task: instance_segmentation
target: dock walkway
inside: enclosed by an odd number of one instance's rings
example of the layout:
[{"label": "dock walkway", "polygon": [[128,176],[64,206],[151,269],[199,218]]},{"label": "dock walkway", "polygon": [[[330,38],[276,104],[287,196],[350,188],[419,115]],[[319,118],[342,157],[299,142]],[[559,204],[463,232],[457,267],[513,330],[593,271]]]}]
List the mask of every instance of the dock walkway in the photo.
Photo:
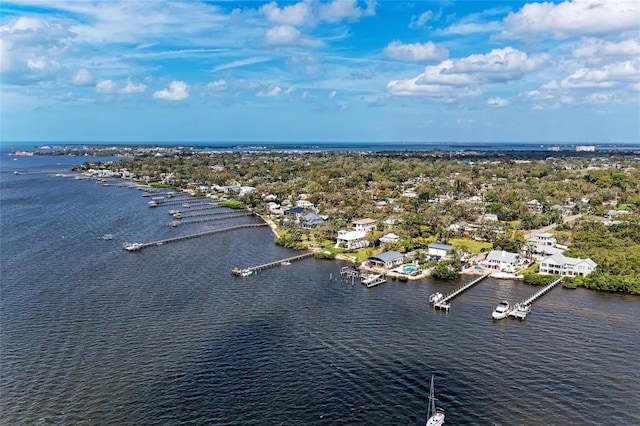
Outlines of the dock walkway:
[{"label": "dock walkway", "polygon": [[564,277],[560,277],[540,290],[535,293],[530,297],[515,305],[513,309],[509,312],[508,316],[518,319],[525,319],[527,314],[530,312],[530,305],[536,300],[545,294],[553,288],[562,281]]},{"label": "dock walkway", "polygon": [[124,243],[123,248],[128,251],[139,251],[145,248],[153,246],[160,246],[167,243],[181,241],[202,236],[244,228],[248,228],[268,226],[266,223],[261,223],[257,224],[246,224],[233,226],[225,228],[220,228],[201,232],[194,234],[185,235],[161,240],[145,243]]},{"label": "dock walkway", "polygon": [[231,270],[234,275],[243,275],[255,272],[259,272],[264,269],[281,265],[286,265],[291,262],[307,258],[313,256],[315,252],[306,252],[306,253],[292,257],[271,262],[242,269],[236,267]]},{"label": "dock walkway", "polygon": [[490,273],[482,276],[458,288],[444,297],[437,297],[441,293],[435,293],[430,296],[430,301],[432,301],[434,308],[448,310],[450,309],[450,304],[446,302],[448,302],[457,296],[470,288],[484,279],[490,275]]},{"label": "dock walkway", "polygon": [[236,213],[232,214],[203,217],[191,219],[181,220],[172,221],[168,226],[176,226],[182,224],[189,224],[202,223],[212,221],[222,220],[234,218],[250,216],[254,215],[254,213],[249,212],[247,213]]}]

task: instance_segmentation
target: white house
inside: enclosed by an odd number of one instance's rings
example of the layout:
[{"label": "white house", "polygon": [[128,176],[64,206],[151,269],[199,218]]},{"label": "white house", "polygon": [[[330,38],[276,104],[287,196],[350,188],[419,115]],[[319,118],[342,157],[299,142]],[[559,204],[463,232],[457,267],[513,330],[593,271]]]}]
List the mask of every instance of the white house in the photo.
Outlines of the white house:
[{"label": "white house", "polygon": [[489,222],[498,222],[498,218],[496,214],[487,213],[482,216],[482,221]]},{"label": "white house", "polygon": [[367,231],[350,231],[340,230],[337,237],[336,248],[345,248],[349,250],[362,248],[368,246],[369,242],[364,239]]},{"label": "white house", "polygon": [[514,272],[522,262],[521,258],[518,254],[504,251],[493,250],[489,252],[485,260],[480,263],[482,267],[489,269],[493,269],[501,271]]},{"label": "white house", "polygon": [[430,243],[428,246],[428,255],[440,258],[446,257],[449,251],[453,248],[451,245],[447,244],[434,243]]},{"label": "white house", "polygon": [[539,272],[543,274],[554,274],[566,276],[587,276],[596,269],[597,264],[589,258],[585,259],[567,257],[562,254],[556,254],[542,260],[540,264]]},{"label": "white house", "polygon": [[358,231],[363,231],[368,232],[368,231],[376,228],[376,221],[372,219],[358,219],[360,220],[356,220],[352,221],[353,229],[353,230]]},{"label": "white house", "polygon": [[532,244],[536,244],[553,246],[555,245],[557,241],[554,235],[550,233],[542,233],[534,235],[528,239],[528,242]]},{"label": "white house", "polygon": [[380,238],[380,242],[383,243],[394,243],[399,241],[399,236],[395,234],[391,233],[389,233]]},{"label": "white house", "polygon": [[315,206],[310,201],[302,199],[303,200],[297,200],[296,203],[296,207],[301,207],[306,209],[308,208],[312,208]]},{"label": "white house", "polygon": [[556,254],[560,254],[564,252],[564,250],[560,248],[551,245],[541,244],[530,244],[532,257],[537,260],[541,260],[547,257],[552,256]]}]

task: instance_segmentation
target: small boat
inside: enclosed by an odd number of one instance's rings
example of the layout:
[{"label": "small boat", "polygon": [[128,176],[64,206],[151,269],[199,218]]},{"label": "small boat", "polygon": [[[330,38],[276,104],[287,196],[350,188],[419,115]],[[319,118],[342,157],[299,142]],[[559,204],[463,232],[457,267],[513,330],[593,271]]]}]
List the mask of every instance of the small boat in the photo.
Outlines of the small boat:
[{"label": "small boat", "polygon": [[429,401],[429,405],[427,417],[427,421],[426,426],[440,426],[444,424],[445,416],[443,408],[437,408],[435,404],[434,383],[434,377],[432,376],[430,392]]},{"label": "small boat", "polygon": [[254,271],[247,269],[245,269],[239,272],[242,277],[246,277],[252,274],[253,272]]},{"label": "small boat", "polygon": [[101,238],[104,240],[113,240],[114,237],[113,234],[104,234]]},{"label": "small boat", "polygon": [[124,249],[128,251],[138,251],[142,249],[143,245],[144,244],[138,243],[124,243],[123,246]]},{"label": "small boat", "polygon": [[430,295],[429,298],[429,302],[433,304],[437,303],[444,298],[443,294],[439,292],[437,292],[435,293]]},{"label": "small boat", "polygon": [[510,309],[510,305],[508,301],[504,301],[500,302],[500,303],[494,310],[492,314],[492,318],[496,320],[498,320],[506,318],[509,313]]},{"label": "small boat", "polygon": [[531,305],[519,303],[515,305],[515,308],[509,315],[517,319],[523,320],[526,318],[527,314],[531,312]]},{"label": "small boat", "polygon": [[288,261],[284,261],[280,263],[282,266],[286,266],[290,265],[290,262]]}]

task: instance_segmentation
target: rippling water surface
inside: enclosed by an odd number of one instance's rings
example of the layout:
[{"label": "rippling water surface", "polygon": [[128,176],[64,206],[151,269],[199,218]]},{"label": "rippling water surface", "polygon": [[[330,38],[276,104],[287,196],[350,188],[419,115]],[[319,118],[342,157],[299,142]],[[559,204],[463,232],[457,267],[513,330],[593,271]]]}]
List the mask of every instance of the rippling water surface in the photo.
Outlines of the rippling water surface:
[{"label": "rippling water surface", "polygon": [[[519,282],[487,279],[455,299],[449,313],[431,310],[426,299],[435,291],[447,292],[470,277],[451,284],[430,279],[408,283],[390,282],[372,289],[331,280],[343,263],[308,259],[270,269],[243,279],[230,275],[230,269],[284,258],[297,254],[275,245],[268,227],[232,231],[128,253],[120,248],[123,241],[152,241],[216,227],[259,222],[248,217],[169,228],[168,206],[150,210],[139,191],[112,186],[104,188],[89,180],[74,180],[68,169],[77,159],[49,157],[19,158],[16,162],[3,155],[1,167],[1,417],[3,424],[243,424],[375,424],[404,425],[425,423],[431,374],[436,376],[436,393],[450,425],[625,425],[640,424],[640,298],[558,287],[537,301],[526,321],[491,321],[491,310],[501,299],[521,300],[536,290]],[[98,238],[107,232],[116,236],[111,242]]]}]

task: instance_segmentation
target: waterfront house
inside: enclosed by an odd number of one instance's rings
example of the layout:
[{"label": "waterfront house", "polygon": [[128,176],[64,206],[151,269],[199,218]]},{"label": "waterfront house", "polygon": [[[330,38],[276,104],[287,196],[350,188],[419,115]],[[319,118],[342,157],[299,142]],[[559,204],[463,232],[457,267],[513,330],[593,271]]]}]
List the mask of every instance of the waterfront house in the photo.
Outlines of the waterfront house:
[{"label": "waterfront house", "polygon": [[515,272],[523,262],[519,254],[505,251],[491,250],[484,261],[480,262],[480,264],[483,268],[509,272]]},{"label": "waterfront house", "polygon": [[404,261],[404,257],[401,253],[394,251],[388,251],[378,255],[372,256],[367,259],[367,266],[371,268],[377,268],[392,269],[396,267],[401,265]]},{"label": "waterfront house", "polygon": [[308,229],[315,228],[323,224],[325,221],[322,217],[314,213],[310,213],[306,214],[301,217],[302,222],[302,226],[303,228]]},{"label": "waterfront house", "polygon": [[363,231],[367,232],[376,228],[376,221],[372,219],[358,219],[360,220],[356,220],[352,221],[353,229],[355,231]]},{"label": "waterfront house", "polygon": [[552,256],[556,254],[560,254],[564,252],[564,250],[560,248],[551,245],[541,244],[530,244],[531,254],[533,258],[539,261],[547,257]]},{"label": "waterfront house", "polygon": [[434,243],[430,243],[428,246],[428,255],[439,258],[443,258],[448,255],[449,251],[454,247],[448,244]]},{"label": "waterfront house", "polygon": [[555,274],[565,276],[587,276],[596,269],[597,265],[594,261],[589,258],[585,259],[567,257],[560,253],[543,259],[540,264],[539,272],[542,274]]},{"label": "waterfront house", "polygon": [[339,230],[336,243],[336,248],[344,248],[348,250],[363,248],[369,245],[368,241],[363,238],[366,236],[366,231],[353,231]]}]

